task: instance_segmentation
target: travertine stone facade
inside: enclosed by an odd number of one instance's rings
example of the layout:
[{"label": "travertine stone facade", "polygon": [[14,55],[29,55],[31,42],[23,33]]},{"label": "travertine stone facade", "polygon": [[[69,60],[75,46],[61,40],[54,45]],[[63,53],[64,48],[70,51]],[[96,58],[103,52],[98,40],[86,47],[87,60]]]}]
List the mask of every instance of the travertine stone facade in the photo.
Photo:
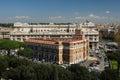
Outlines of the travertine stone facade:
[{"label": "travertine stone facade", "polygon": [[61,37],[67,37],[65,38],[70,37],[74,34],[75,30],[75,24],[69,24],[71,23],[67,24],[68,23],[64,24],[56,24],[52,23],[46,24],[30,24],[17,22],[17,23],[14,24],[14,29],[10,34],[10,39],[12,40],[23,41],[30,38],[40,38],[47,37],[45,38],[55,37],[59,37],[63,38]]},{"label": "travertine stone facade", "polygon": [[14,29],[15,30],[11,31],[10,35],[10,39],[13,40],[19,41],[23,41],[30,38],[44,38],[42,37],[47,38],[55,37],[60,38],[70,38],[75,34],[75,30],[77,29],[81,29],[83,32],[83,33],[85,36],[89,41],[89,48],[95,50],[93,49],[98,49],[99,47],[99,32],[97,31],[94,23],[90,22],[87,21],[87,22],[80,24],[75,24],[67,23],[63,24],[57,23],[50,23],[38,24],[34,24],[22,23],[18,22],[14,24]]},{"label": "travertine stone facade", "polygon": [[80,28],[82,28],[83,33],[85,36],[89,41],[89,45],[90,49],[95,50],[95,49],[99,49],[99,31],[96,30],[96,27],[94,23],[87,21],[84,23],[80,24]]}]

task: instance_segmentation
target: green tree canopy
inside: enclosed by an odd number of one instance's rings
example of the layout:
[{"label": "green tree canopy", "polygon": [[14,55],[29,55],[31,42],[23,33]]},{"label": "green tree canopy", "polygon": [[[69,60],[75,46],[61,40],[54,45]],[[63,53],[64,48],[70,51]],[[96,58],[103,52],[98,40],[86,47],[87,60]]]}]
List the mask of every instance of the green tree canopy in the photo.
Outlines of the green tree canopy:
[{"label": "green tree canopy", "polygon": [[93,77],[93,75],[91,75],[87,68],[84,67],[79,65],[80,64],[75,64],[71,65],[69,68],[68,66],[68,70],[70,70],[74,75],[73,79],[76,80],[98,80],[98,78],[97,77]]},{"label": "green tree canopy", "polygon": [[119,47],[120,45],[120,31],[118,32],[117,32],[114,38],[114,41],[118,43]]},{"label": "green tree canopy", "polygon": [[120,74],[119,70],[120,72],[120,52],[118,51],[119,52],[115,52],[107,54],[108,58],[108,59],[117,61],[118,67],[117,66],[118,70],[118,76]]},{"label": "green tree canopy", "polygon": [[0,49],[2,50],[4,50],[2,49],[7,50],[9,56],[10,54],[10,50],[12,50],[17,49],[21,47],[25,47],[27,45],[25,43],[16,41],[8,40],[0,40]]},{"label": "green tree canopy", "polygon": [[12,27],[13,25],[13,23],[0,23],[0,27]]},{"label": "green tree canopy", "polygon": [[117,71],[111,69],[107,69],[101,73],[100,80],[120,80],[120,79],[117,74]]},{"label": "green tree canopy", "polygon": [[33,52],[31,48],[25,48],[23,49],[22,49],[18,51],[18,55],[26,57],[29,57],[33,55]]}]

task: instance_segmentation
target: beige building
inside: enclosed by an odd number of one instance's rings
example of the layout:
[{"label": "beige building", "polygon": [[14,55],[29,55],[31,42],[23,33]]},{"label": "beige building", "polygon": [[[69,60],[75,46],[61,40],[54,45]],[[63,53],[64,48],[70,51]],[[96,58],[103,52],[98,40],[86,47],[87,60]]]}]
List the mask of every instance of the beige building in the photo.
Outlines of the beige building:
[{"label": "beige building", "polygon": [[13,40],[19,41],[23,41],[30,38],[44,38],[42,37],[47,38],[51,38],[55,37],[60,38],[72,38],[72,37],[75,33],[76,28],[79,29],[80,29],[84,32],[83,33],[85,36],[89,41],[89,45],[90,49],[93,49],[94,50],[99,48],[99,31],[96,30],[96,27],[94,23],[90,22],[87,21],[87,22],[80,24],[64,23],[52,23],[36,24],[20,23],[21,22],[14,23],[14,27],[13,28],[14,30],[10,32],[10,39]]},{"label": "beige building", "polygon": [[52,62],[60,64],[66,63],[64,64],[73,64],[78,63],[87,59],[88,57],[88,49],[89,49],[88,47],[89,43],[88,45],[88,41],[89,40],[85,39],[85,37],[81,35],[81,31],[79,30],[77,30],[75,36],[72,37],[74,38],[54,38],[38,39],[29,39],[24,41],[27,42],[29,46],[31,46],[34,51],[35,56],[40,60],[44,60],[46,62]]},{"label": "beige building", "polygon": [[9,39],[10,38],[9,35],[10,31],[12,31],[11,28],[8,28],[0,27],[0,39]]}]

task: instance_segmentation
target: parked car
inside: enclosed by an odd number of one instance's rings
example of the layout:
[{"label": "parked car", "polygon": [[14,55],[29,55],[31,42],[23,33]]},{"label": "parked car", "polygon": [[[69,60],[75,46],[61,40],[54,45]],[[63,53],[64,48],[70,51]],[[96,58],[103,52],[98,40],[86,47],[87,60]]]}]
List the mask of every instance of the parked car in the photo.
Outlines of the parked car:
[{"label": "parked car", "polygon": [[89,56],[92,57],[95,55],[93,53],[89,53]]},{"label": "parked car", "polygon": [[107,59],[104,63],[104,68],[106,68],[104,69],[109,68],[109,63]]},{"label": "parked car", "polygon": [[93,71],[98,72],[96,73],[100,72],[100,68],[96,66],[93,67],[89,66],[88,69],[90,72]]},{"label": "parked car", "polygon": [[98,66],[100,63],[100,61],[95,61],[95,62]]},{"label": "parked car", "polygon": [[96,66],[100,64],[100,61],[95,61],[93,62],[92,62],[88,65],[92,67],[95,66]]},{"label": "parked car", "polygon": [[105,56],[104,61],[108,61],[108,58],[106,57]]}]

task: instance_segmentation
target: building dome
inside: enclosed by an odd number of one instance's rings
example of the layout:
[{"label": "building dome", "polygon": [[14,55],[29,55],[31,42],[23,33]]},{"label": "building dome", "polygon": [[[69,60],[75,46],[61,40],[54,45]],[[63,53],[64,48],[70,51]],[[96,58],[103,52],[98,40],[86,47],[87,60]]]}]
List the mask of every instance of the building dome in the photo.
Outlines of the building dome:
[{"label": "building dome", "polygon": [[95,24],[91,22],[87,21],[83,24],[89,26],[95,26]]},{"label": "building dome", "polygon": [[16,22],[15,24],[14,22],[14,26],[20,26],[24,25],[20,22]]},{"label": "building dome", "polygon": [[23,26],[28,26],[30,24],[26,23],[23,23]]}]

